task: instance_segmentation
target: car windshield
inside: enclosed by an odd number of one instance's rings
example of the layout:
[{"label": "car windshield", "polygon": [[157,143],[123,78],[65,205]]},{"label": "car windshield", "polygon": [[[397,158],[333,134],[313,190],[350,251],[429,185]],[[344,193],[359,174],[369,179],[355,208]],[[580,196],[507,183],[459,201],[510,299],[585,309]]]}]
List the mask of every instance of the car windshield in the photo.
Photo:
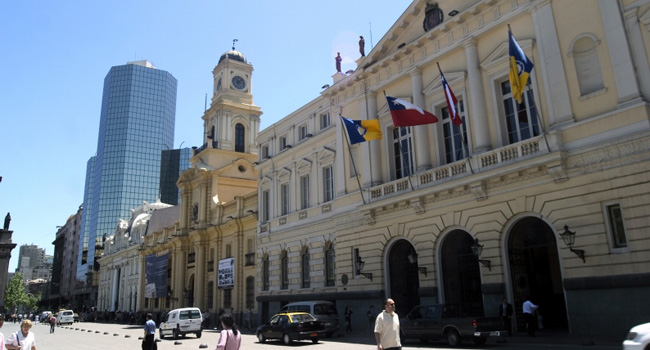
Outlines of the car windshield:
[{"label": "car windshield", "polygon": [[308,322],[317,320],[315,318],[315,317],[310,314],[294,314],[296,315],[292,315],[291,318],[292,323]]}]

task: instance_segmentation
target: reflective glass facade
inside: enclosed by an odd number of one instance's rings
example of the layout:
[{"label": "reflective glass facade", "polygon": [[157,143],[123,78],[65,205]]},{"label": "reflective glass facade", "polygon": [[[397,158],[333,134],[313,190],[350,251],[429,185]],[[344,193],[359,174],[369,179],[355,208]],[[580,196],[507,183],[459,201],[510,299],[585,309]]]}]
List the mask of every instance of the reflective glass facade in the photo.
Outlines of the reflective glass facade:
[{"label": "reflective glass facade", "polygon": [[180,191],[177,186],[176,183],[182,171],[186,170],[190,165],[190,159],[192,155],[192,148],[184,148],[180,149],[166,150],[162,151],[160,178],[160,192],[161,202],[173,205],[180,205]]},{"label": "reflective glass facade", "polygon": [[124,65],[112,67],[104,80],[104,86],[97,151],[93,165],[87,175],[83,219],[77,273],[77,280],[84,280],[89,286],[91,273],[95,258],[95,244],[104,234],[109,235],[114,231],[119,218],[127,220],[130,218],[130,209],[138,207],[143,201],[154,202],[160,194],[161,151],[169,148],[174,142],[174,136],[177,84],[177,80],[168,72],[156,69],[146,61],[139,61]]}]

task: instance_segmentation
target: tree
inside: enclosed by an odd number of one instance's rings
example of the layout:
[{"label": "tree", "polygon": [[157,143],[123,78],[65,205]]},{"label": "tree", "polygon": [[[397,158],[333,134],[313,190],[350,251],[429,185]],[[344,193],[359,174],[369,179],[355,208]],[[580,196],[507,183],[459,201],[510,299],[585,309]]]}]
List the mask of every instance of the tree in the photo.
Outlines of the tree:
[{"label": "tree", "polygon": [[13,312],[18,305],[28,304],[28,297],[25,291],[24,278],[21,273],[16,273],[9,282],[7,287],[5,291],[5,306],[9,312]]}]

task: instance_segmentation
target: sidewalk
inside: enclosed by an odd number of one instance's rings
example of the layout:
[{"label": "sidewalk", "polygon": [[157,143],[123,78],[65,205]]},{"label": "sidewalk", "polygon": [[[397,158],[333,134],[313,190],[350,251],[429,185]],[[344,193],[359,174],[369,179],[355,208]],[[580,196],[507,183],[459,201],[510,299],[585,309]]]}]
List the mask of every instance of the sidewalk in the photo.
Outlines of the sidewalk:
[{"label": "sidewalk", "polygon": [[[601,337],[573,335],[563,332],[538,332],[535,337],[531,337],[524,333],[516,333],[512,336],[492,337],[488,338],[488,344],[505,344],[514,345],[537,344],[560,345],[595,346],[609,346],[618,348],[619,350],[622,346],[623,339],[614,339],[610,337]],[[374,334],[372,331],[364,330],[360,330],[349,333],[344,332],[335,334],[331,340],[349,343],[371,344],[375,344]],[[406,342],[406,346],[420,342],[412,339]],[[440,340],[441,344],[444,344],[444,340]],[[467,340],[462,343],[468,343]]]}]

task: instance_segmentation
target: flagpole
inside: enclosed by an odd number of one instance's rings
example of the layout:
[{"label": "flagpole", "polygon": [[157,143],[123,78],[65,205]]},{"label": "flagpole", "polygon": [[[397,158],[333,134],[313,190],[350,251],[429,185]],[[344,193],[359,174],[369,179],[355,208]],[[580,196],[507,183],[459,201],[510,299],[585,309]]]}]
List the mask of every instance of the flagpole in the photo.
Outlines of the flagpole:
[{"label": "flagpole", "polygon": [[[458,125],[459,130],[461,139],[461,146],[463,150],[464,157],[467,161],[472,175],[474,174],[470,159],[469,150],[465,146],[466,144],[462,125],[463,126],[464,123],[461,118],[461,125]],[[441,83],[442,81],[443,74],[438,61],[436,63],[440,73],[441,79]],[[448,105],[450,104],[447,97],[447,91],[445,90],[444,92]],[[447,81],[446,85],[451,93],[451,88],[449,87]],[[453,117],[450,124],[455,125]],[[451,128],[452,134],[453,138],[453,125]],[[454,110],[458,107],[454,105]],[[460,116],[456,114],[457,117],[460,118]]]},{"label": "flagpole", "polygon": [[[401,146],[401,142],[400,138],[401,134],[401,130],[400,127],[396,127],[398,130],[398,137],[397,141],[398,147],[400,154],[400,158],[402,165],[403,168],[404,166],[404,153]],[[410,168],[408,172],[410,174],[407,176],[410,186],[413,192],[415,190],[413,184],[412,185],[411,174]],[[383,91],[383,92],[388,104],[388,100],[387,100],[385,91]],[[390,105],[389,108],[390,110]]]},{"label": "flagpole", "polygon": [[[549,154],[551,151],[550,146],[547,137],[543,122],[542,121],[540,117],[540,112],[536,105],[535,99],[533,95],[534,94],[531,94],[532,106],[534,107],[535,111],[535,116],[537,120],[545,141]],[[531,91],[531,79],[529,78],[526,83],[526,87],[528,88],[528,91]],[[512,35],[510,24],[507,24],[509,34]],[[515,103],[516,101],[519,106],[519,102],[515,99]],[[514,100],[514,95],[513,98]],[[523,103],[523,98],[522,101]]]},{"label": "flagpole", "polygon": [[[342,131],[344,131],[345,138],[348,145],[348,149],[351,161],[352,161],[353,168],[355,172],[355,176],[357,180],[359,188],[359,189],[364,205],[367,204],[364,197],[363,192],[359,178],[358,172],[356,166],[351,150],[351,146],[348,137],[347,133],[347,129],[346,129]],[[343,128],[347,128],[347,127],[342,119],[343,118],[341,114],[339,114]]]}]

